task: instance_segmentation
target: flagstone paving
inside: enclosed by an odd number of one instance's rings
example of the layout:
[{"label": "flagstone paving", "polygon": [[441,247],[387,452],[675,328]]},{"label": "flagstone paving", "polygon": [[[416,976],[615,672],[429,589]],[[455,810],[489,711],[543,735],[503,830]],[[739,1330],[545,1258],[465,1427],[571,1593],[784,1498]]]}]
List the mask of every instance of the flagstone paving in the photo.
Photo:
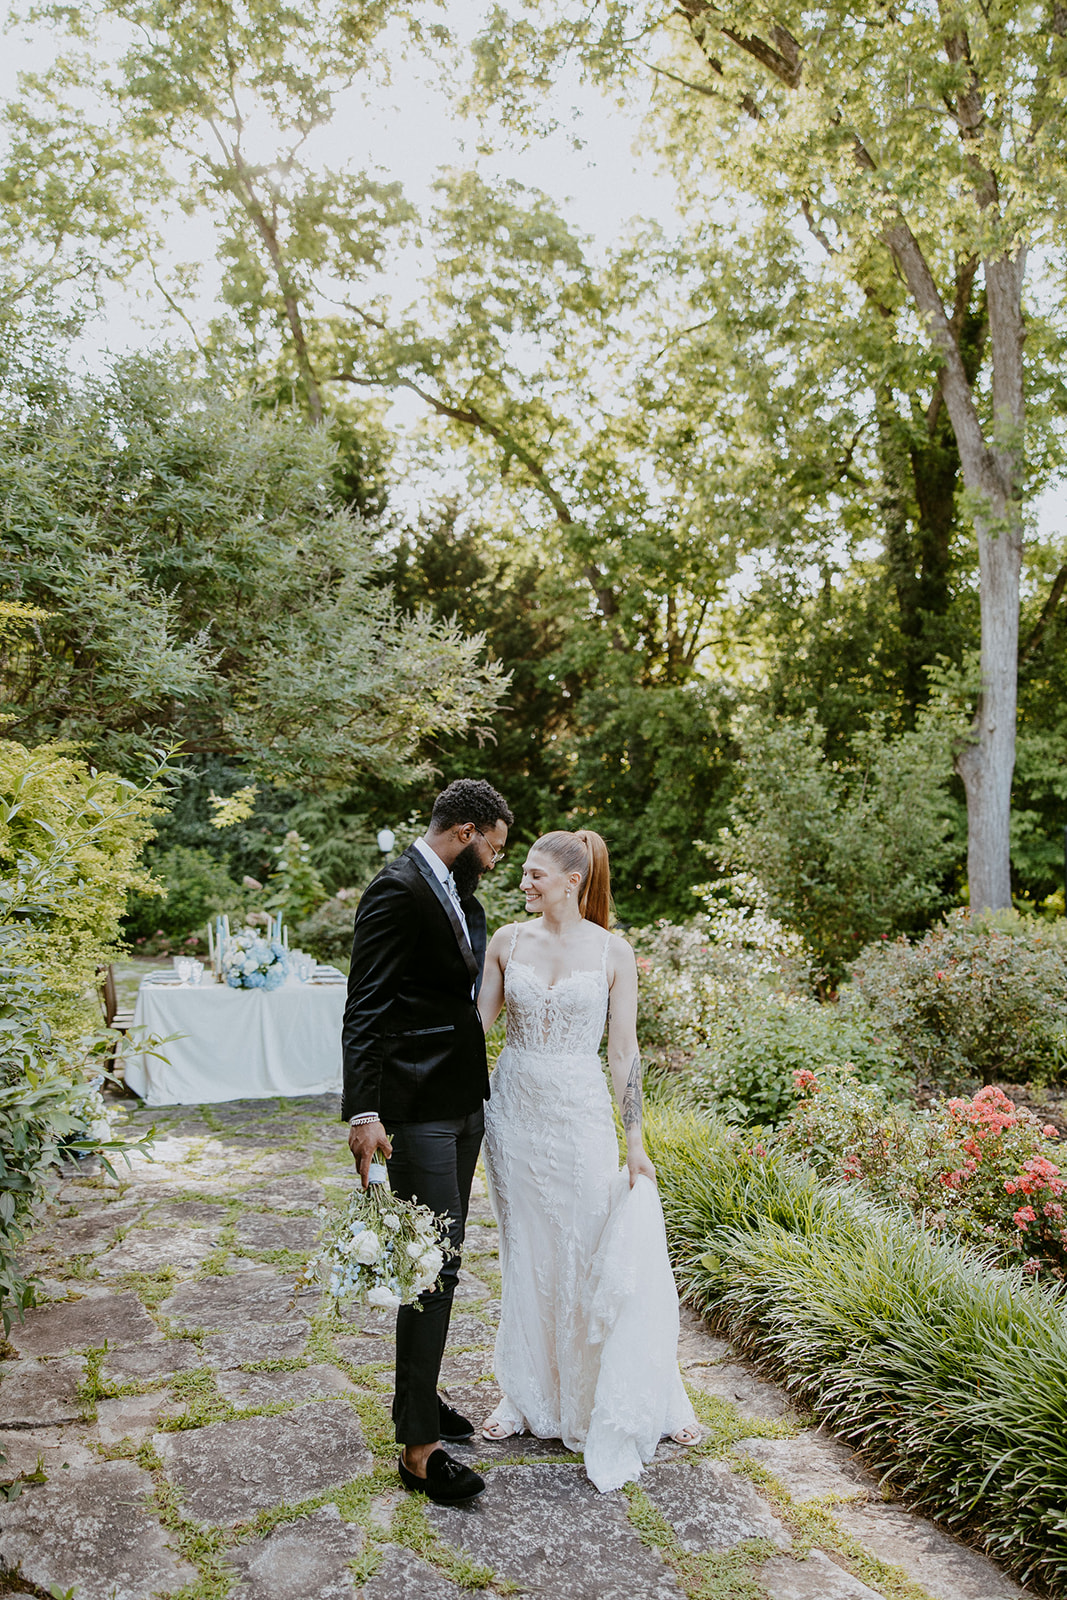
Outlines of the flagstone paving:
[{"label": "flagstone paving", "polygon": [[[399,1488],[389,1416],[394,1319],[384,1312],[328,1313],[295,1279],[315,1236],[314,1207],[344,1194],[355,1181],[334,1098],[134,1112],[133,1128],[158,1127],[154,1162],[138,1156],[117,1183],[98,1171],[67,1174],[27,1249],[28,1264],[43,1277],[41,1305],[12,1329],[0,1363],[0,1475],[20,1483],[15,1499],[0,1501],[0,1595],[109,1600],[458,1600],[474,1591],[579,1600],[1013,1600],[1025,1594],[983,1556],[883,1494],[852,1452],[793,1411],[788,1397],[690,1312],[684,1312],[679,1358],[707,1434],[696,1450],[664,1444],[636,1487],[601,1497],[558,1440],[476,1441],[455,1451],[487,1475],[488,1492],[468,1507],[440,1508]],[[496,1404],[491,1355],[500,1284],[492,1214],[478,1184],[442,1382],[451,1402],[480,1422]]]}]

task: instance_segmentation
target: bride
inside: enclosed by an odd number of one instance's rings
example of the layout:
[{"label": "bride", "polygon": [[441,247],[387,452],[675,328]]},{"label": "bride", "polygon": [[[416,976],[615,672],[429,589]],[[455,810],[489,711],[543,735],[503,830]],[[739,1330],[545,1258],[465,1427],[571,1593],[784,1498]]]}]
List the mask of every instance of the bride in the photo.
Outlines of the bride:
[{"label": "bride", "polygon": [[[550,832],[533,844],[521,878],[527,908],[539,921],[499,928],[488,947],[478,1005],[486,1031],[506,1007],[507,1042],[496,1067],[486,1111],[485,1163],[500,1236],[502,1307],[495,1352],[495,1373],[504,1396],[482,1431],[497,1440],[525,1430],[583,1452],[589,1479],[603,1492],[636,1478],[665,1433],[686,1445],[701,1435],[677,1367],[678,1309],[653,1167],[643,1147],[641,1069],[636,1036],[637,974],[633,950],[609,930],[610,889],[607,848],[597,832]],[[627,1143],[626,1167],[620,1171],[613,1108],[598,1054],[607,1019],[609,1066]]]}]

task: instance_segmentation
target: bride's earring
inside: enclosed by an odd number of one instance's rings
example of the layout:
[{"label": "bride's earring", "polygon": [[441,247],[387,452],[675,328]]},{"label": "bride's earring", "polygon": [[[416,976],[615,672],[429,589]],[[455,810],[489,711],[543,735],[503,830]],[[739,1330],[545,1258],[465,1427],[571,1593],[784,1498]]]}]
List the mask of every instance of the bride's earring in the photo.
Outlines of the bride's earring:
[{"label": "bride's earring", "polygon": [[571,890],[569,886],[565,889],[565,897],[569,898],[571,894]]}]

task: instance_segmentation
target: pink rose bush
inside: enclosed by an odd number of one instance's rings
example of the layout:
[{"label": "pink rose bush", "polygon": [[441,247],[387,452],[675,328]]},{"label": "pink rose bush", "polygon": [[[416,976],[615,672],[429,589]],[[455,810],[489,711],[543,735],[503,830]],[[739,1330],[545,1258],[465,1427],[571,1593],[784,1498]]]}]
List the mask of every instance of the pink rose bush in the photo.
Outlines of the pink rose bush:
[{"label": "pink rose bush", "polygon": [[848,1070],[794,1073],[798,1104],[775,1136],[775,1143],[803,1159],[824,1177],[862,1186],[880,1198],[905,1205],[923,1225],[959,1234],[998,1264],[1018,1263],[1030,1274],[1067,1279],[1067,1174],[1055,1158],[1058,1130],[993,1086],[982,1087],[973,1097],[953,1097],[917,1113],[891,1100],[879,1085],[862,1083]]}]

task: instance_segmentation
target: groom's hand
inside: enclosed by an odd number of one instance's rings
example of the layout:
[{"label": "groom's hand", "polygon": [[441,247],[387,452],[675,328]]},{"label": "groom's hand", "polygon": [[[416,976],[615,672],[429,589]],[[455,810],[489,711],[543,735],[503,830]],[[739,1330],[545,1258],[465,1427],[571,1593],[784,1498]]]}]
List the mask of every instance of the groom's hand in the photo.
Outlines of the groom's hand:
[{"label": "groom's hand", "polygon": [[363,1189],[369,1188],[369,1170],[374,1156],[380,1149],[387,1159],[392,1155],[392,1146],[381,1120],[349,1127],[348,1143],[356,1163]]}]

